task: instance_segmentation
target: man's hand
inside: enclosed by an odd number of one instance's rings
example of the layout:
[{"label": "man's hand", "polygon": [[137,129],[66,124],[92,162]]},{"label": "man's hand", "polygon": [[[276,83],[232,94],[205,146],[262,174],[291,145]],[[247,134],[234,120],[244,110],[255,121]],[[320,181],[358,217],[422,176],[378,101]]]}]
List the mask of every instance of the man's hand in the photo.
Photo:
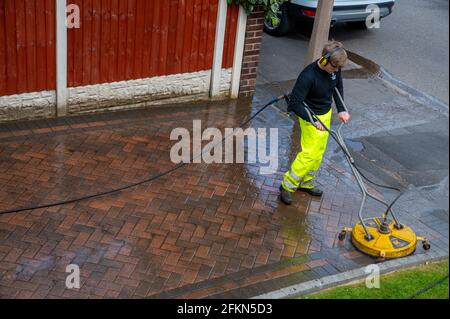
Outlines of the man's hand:
[{"label": "man's hand", "polygon": [[338,113],[338,116],[341,121],[342,122],[346,124],[349,122],[351,117],[349,113],[344,111],[345,112],[342,112]]},{"label": "man's hand", "polygon": [[326,131],[326,130],[323,126],[318,120],[317,122],[316,122],[313,124],[316,128],[317,130],[322,131]]}]

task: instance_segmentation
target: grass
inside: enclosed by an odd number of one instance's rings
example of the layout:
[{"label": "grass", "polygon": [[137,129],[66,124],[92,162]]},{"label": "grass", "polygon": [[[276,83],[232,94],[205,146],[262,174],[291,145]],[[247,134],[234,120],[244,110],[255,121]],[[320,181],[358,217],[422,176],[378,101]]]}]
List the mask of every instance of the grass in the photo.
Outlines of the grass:
[{"label": "grass", "polygon": [[[403,270],[390,274],[382,275],[380,279],[380,289],[368,289],[365,284],[365,281],[361,283],[337,287],[309,295],[300,297],[300,299],[406,299],[435,282],[443,278],[449,274],[449,262],[447,261],[429,264],[420,266],[410,269]],[[449,280],[447,279],[425,293],[417,297],[417,299],[449,299]]]}]

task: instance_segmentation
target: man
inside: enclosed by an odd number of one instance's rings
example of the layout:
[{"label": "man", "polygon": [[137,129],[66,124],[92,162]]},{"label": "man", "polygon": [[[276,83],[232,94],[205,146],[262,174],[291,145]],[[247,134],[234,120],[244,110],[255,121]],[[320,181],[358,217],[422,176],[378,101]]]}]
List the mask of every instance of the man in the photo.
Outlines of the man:
[{"label": "man", "polygon": [[334,98],[338,112],[338,116],[341,121],[346,123],[351,119],[335,91],[336,86],[343,98],[343,85],[341,69],[347,62],[347,54],[341,43],[336,41],[330,41],[324,47],[322,57],[305,68],[299,76],[288,100],[288,111],[292,111],[299,116],[301,132],[301,149],[288,172],[286,172],[280,187],[280,200],[289,206],[292,202],[292,194],[297,190],[303,191],[313,196],[321,196],[324,192],[312,184],[316,176],[322,161],[328,138],[328,133],[319,122],[312,123],[303,105],[304,101],[328,128],[331,124],[332,112],[331,105]]}]

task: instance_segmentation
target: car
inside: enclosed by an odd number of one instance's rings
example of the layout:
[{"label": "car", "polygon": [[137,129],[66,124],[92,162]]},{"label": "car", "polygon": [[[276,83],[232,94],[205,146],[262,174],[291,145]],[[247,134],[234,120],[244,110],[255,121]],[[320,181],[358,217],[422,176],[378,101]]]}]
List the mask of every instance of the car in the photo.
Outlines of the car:
[{"label": "car", "polygon": [[[395,2],[395,0],[335,0],[334,5],[331,23],[332,26],[339,22],[345,22],[355,27],[363,29],[367,28],[366,20],[372,13],[369,6],[374,5],[378,6],[381,19],[386,17],[392,13]],[[280,11],[277,18],[281,19],[277,25],[273,25],[271,20],[264,21],[264,31],[269,34],[275,36],[281,36],[289,33],[295,21],[299,21],[306,22],[306,25],[312,27],[316,13],[318,2],[317,0],[289,0],[280,6]]]}]

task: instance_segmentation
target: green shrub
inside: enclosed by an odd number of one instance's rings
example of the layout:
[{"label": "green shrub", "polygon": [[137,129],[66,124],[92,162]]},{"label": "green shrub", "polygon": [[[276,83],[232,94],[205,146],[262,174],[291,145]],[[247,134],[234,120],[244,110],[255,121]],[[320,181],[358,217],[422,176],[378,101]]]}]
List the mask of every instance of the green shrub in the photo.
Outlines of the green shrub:
[{"label": "green shrub", "polygon": [[242,5],[245,10],[247,14],[251,14],[256,6],[260,5],[264,7],[265,13],[265,18],[272,21],[272,25],[278,25],[279,21],[277,14],[279,13],[281,4],[288,0],[227,0],[229,5],[234,1],[237,5]]}]

